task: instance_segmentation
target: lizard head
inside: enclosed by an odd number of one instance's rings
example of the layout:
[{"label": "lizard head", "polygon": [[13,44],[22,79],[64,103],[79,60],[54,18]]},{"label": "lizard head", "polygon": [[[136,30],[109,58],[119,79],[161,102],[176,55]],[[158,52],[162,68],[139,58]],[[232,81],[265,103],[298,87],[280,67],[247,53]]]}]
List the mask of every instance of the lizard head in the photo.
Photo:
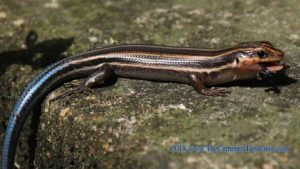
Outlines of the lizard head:
[{"label": "lizard head", "polygon": [[257,73],[266,69],[271,73],[275,73],[283,69],[283,65],[279,62],[284,58],[285,54],[280,50],[275,48],[270,42],[266,41],[261,41],[259,42],[252,42],[242,43],[236,46],[242,52],[238,52],[236,59],[239,69],[243,72],[248,72]]}]

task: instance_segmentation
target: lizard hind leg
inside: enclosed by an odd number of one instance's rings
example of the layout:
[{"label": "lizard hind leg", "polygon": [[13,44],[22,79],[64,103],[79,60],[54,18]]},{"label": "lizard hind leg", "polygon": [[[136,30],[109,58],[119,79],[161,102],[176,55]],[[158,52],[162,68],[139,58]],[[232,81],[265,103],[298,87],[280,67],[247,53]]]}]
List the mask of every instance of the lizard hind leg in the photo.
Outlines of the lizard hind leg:
[{"label": "lizard hind leg", "polygon": [[98,71],[97,71],[88,77],[84,84],[84,86],[88,87],[89,88],[97,88],[102,87],[108,85],[110,85],[116,82],[116,75],[115,77],[114,72],[111,66],[105,63],[103,64],[102,64]]},{"label": "lizard hind leg", "polygon": [[75,98],[81,95],[87,95],[91,93],[93,91],[90,89],[95,88],[102,87],[113,83],[117,80],[116,79],[114,75],[113,70],[108,64],[104,63],[100,67],[97,71],[89,76],[84,82],[80,82],[76,84],[72,83],[68,83],[64,85],[66,89],[70,89],[66,91],[51,99],[50,98],[50,103],[62,99],[63,104],[67,104],[70,102]]}]

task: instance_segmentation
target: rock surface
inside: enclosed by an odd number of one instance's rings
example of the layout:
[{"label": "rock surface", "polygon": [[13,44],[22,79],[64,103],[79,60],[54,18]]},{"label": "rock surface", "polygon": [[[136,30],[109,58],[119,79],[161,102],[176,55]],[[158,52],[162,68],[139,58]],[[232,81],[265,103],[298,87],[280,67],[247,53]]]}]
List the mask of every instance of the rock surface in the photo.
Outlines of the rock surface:
[{"label": "rock surface", "polygon": [[[300,146],[300,87],[299,82],[285,84],[280,76],[276,81],[280,84],[281,94],[266,92],[267,84],[254,80],[225,85],[233,92],[226,97],[205,97],[195,92],[192,87],[180,84],[160,83],[136,80],[121,79],[113,86],[93,90],[87,94],[81,95],[66,103],[64,99],[48,102],[52,97],[76,88],[63,86],[49,94],[43,103],[41,115],[38,121],[38,110],[28,121],[23,131],[17,152],[16,166],[27,169],[31,164],[36,168],[166,168],[174,169],[185,168],[229,169],[242,168],[272,169],[279,168],[299,168]],[[236,0],[232,1],[184,0],[126,0],[122,1],[112,0],[89,1],[73,0],[31,0],[23,1],[0,1],[0,123],[0,142],[2,146],[5,129],[10,113],[24,86],[46,66],[58,60],[91,48],[120,44],[157,44],[209,48],[224,48],[240,42],[264,40],[270,41],[276,46],[286,52],[285,63],[291,66],[286,73],[291,78],[299,81],[300,63],[300,21],[300,5],[297,0],[285,1]],[[189,146],[197,145],[226,146],[288,146],[288,153],[257,152],[240,153],[236,152],[187,152],[175,153],[170,150],[174,144]],[[77,84],[81,81],[73,81],[68,84]]]}]

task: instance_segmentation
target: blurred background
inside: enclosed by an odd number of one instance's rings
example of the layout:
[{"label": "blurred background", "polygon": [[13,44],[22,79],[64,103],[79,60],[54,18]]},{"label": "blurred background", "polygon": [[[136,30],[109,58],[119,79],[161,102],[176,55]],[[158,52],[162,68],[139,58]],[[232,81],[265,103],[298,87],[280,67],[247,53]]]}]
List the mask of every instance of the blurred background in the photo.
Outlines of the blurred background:
[{"label": "blurred background", "polygon": [[[236,83],[226,86],[233,92],[226,97],[205,97],[195,92],[192,87],[180,84],[158,83],[138,80],[120,79],[115,85],[100,89],[93,90],[90,94],[81,96],[66,104],[59,100],[51,104],[47,97],[41,108],[41,117],[37,111],[26,124],[17,153],[16,168],[163,168],[178,169],[183,168],[220,169],[244,169],[251,168],[264,169],[299,168],[300,146],[300,122],[300,86],[298,82],[300,69],[300,20],[300,4],[298,0],[283,1],[265,0],[238,0],[226,1],[204,0],[91,0],[87,1],[81,0],[1,0],[0,5],[0,122],[0,142],[2,146],[5,129],[10,113],[24,86],[48,65],[66,57],[91,49],[107,46],[125,44],[148,44],[210,48],[225,48],[241,42],[267,40],[286,53],[285,63],[291,67],[285,73],[295,81],[281,84],[282,78],[277,78],[282,94],[267,92],[268,84],[255,80],[241,84]],[[252,145],[285,146],[289,147],[289,153],[172,153],[169,148],[174,144],[197,145],[216,145],[233,146]],[[70,89],[63,86],[49,94],[54,95]]]}]

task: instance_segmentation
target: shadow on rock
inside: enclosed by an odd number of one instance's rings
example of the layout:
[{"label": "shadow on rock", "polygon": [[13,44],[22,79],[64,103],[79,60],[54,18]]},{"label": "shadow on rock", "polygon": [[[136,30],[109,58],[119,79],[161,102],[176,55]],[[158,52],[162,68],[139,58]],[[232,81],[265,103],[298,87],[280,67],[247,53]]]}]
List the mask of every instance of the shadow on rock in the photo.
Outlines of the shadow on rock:
[{"label": "shadow on rock", "polygon": [[245,80],[235,81],[228,83],[220,85],[220,86],[225,87],[237,86],[244,87],[270,87],[265,90],[266,92],[273,91],[276,93],[280,93],[280,91],[275,91],[277,90],[276,87],[279,86],[285,86],[290,85],[297,82],[297,80],[288,76],[286,73],[286,70],[290,67],[286,65],[285,66],[284,70],[272,75],[272,84],[269,83],[271,82],[267,80],[269,79],[261,79],[263,80],[253,79]]},{"label": "shadow on rock", "polygon": [[[73,38],[60,38],[42,41],[43,42],[38,42],[38,34],[32,30],[27,35],[25,40],[26,48],[24,49],[15,50],[0,52],[0,75],[5,71],[7,67],[13,64],[31,65],[34,69],[43,68],[65,57],[63,53],[71,46],[74,40]],[[28,151],[25,159],[27,159],[29,169],[30,168],[34,168],[35,150],[37,143],[37,133],[39,124],[40,122],[41,108],[40,104],[34,108],[31,118],[30,129],[28,140]],[[5,121],[5,117],[1,121],[1,125],[4,130],[7,127]]]},{"label": "shadow on rock", "polygon": [[25,41],[26,47],[25,49],[14,50],[10,51],[5,51],[0,53],[0,72],[3,72],[9,65],[14,64],[25,64],[30,65],[35,69],[39,68],[43,68],[47,66],[52,63],[64,58],[64,57],[63,53],[71,46],[74,40],[73,38],[64,38],[66,39],[60,38],[54,39],[42,41],[43,42],[37,42],[38,38],[38,34],[34,31],[33,30],[28,33]]}]

